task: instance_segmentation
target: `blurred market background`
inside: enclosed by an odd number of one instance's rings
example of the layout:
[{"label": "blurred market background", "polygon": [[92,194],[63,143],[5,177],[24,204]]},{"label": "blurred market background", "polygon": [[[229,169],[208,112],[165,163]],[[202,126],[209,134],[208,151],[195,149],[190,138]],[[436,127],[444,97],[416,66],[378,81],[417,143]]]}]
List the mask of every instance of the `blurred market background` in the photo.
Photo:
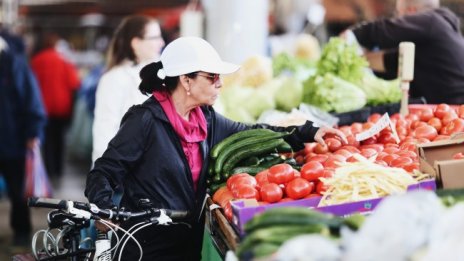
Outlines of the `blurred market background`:
[{"label": "blurred market background", "polygon": [[[0,0],[0,30],[20,36],[24,41],[28,58],[32,55],[43,32],[56,32],[61,38],[57,47],[62,54],[79,69],[79,80],[98,81],[98,76],[92,78],[91,71],[105,63],[105,53],[110,39],[116,27],[125,16],[133,14],[146,14],[159,19],[164,39],[166,44],[179,36],[191,35],[205,38],[216,48],[224,60],[242,64],[242,68],[238,75],[224,78],[223,94],[215,109],[233,119],[248,122],[285,120],[287,124],[301,121],[300,114],[304,107],[288,117],[289,113],[303,102],[314,105],[324,111],[334,112],[328,118],[337,114],[360,109],[367,105],[387,104],[399,101],[399,94],[375,94],[366,100],[357,100],[356,94],[350,91],[350,79],[344,79],[343,75],[325,76],[324,82],[347,81],[345,92],[350,98],[343,97],[338,101],[323,101],[323,97],[313,100],[318,94],[306,94],[303,85],[320,83],[323,79],[313,77],[312,83],[305,80],[314,75],[317,62],[324,53],[337,49],[340,44],[329,39],[357,22],[391,16],[394,10],[394,1],[390,0],[205,0],[198,1],[176,0],[11,0]],[[54,197],[85,201],[83,191],[86,175],[91,166],[91,135],[92,113],[86,106],[77,106],[91,103],[95,90],[93,84],[79,90],[76,97],[74,116],[66,140],[65,173],[59,180],[52,180]],[[8,260],[14,251],[10,247],[11,230],[8,224],[9,204],[3,188],[0,200],[0,260]],[[448,7],[463,19],[464,15],[464,3],[460,0],[443,0],[442,5]],[[48,211],[33,209],[34,230],[46,227],[45,215]],[[368,80],[379,84],[397,86],[396,82],[384,81],[376,78]],[[356,56],[346,63],[357,63]],[[286,113],[286,117],[281,117],[275,111]],[[282,91],[283,86],[292,90]]]}]

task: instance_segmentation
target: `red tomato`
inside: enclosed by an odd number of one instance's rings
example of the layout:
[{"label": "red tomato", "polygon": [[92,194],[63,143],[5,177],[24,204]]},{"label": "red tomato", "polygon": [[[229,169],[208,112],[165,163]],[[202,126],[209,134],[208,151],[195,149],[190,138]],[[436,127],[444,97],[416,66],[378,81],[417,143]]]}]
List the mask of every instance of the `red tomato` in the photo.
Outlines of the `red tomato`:
[{"label": "red tomato", "polygon": [[317,183],[316,188],[316,193],[321,195],[325,194],[324,193],[328,188],[328,186],[327,186],[321,181]]},{"label": "red tomato", "polygon": [[263,187],[262,186],[269,183],[268,176],[269,170],[267,169],[260,172],[255,175],[255,178],[257,182],[259,187]]},{"label": "red tomato", "polygon": [[351,152],[346,149],[340,149],[336,151],[335,150],[334,155],[340,155],[344,157],[344,158],[348,158],[352,156],[352,152]]},{"label": "red tomato", "polygon": [[464,119],[458,118],[453,120],[449,123],[441,130],[440,134],[449,135],[460,132],[463,132],[464,130]]},{"label": "red tomato", "polygon": [[417,159],[418,158],[417,153],[412,151],[406,150],[405,151],[401,151],[397,153],[396,154],[400,157],[408,157],[412,159],[413,160]]},{"label": "red tomato", "polygon": [[347,162],[358,162],[358,160],[353,156],[349,157],[346,161]]},{"label": "red tomato", "polygon": [[455,159],[464,159],[464,154],[461,152],[454,154],[452,158]]},{"label": "red tomato", "polygon": [[252,176],[246,173],[239,173],[231,176],[227,181],[227,186],[231,192],[232,191],[235,190],[238,186],[246,184],[250,185],[254,187],[257,185],[256,179]]},{"label": "red tomato", "polygon": [[[347,140],[348,144],[344,146],[352,145],[351,146],[355,148],[356,148],[360,146],[360,142],[356,140],[355,136],[353,135],[347,135]],[[343,145],[342,149],[344,147]]]},{"label": "red tomato", "polygon": [[369,158],[377,156],[378,152],[374,149],[370,148],[365,148],[367,149],[362,149],[361,151],[361,155],[365,157],[365,158]]},{"label": "red tomato", "polygon": [[234,199],[234,197],[231,191],[228,190],[222,194],[217,198],[217,202],[220,206],[224,208],[225,205],[229,202]]},{"label": "red tomato", "polygon": [[374,136],[362,141],[361,142],[362,145],[366,145],[377,144],[377,138]]},{"label": "red tomato", "polygon": [[387,149],[386,147],[383,151],[383,152],[388,154],[395,153],[399,152],[400,150],[399,148],[389,147]]},{"label": "red tomato", "polygon": [[302,155],[297,155],[299,156],[295,156],[295,160],[298,165],[301,165],[305,163],[304,156]]},{"label": "red tomato", "polygon": [[287,183],[294,179],[294,173],[293,169],[290,164],[282,163],[273,166],[269,168],[268,179],[270,183],[283,184]]},{"label": "red tomato", "polygon": [[345,145],[340,149],[345,149],[351,152],[352,153],[360,153],[360,151],[357,147],[349,145]]},{"label": "red tomato", "polygon": [[391,162],[390,166],[395,167],[401,168],[409,164],[413,163],[413,160],[411,158],[407,157],[398,157]]},{"label": "red tomato", "polygon": [[293,170],[294,172],[294,178],[296,178],[301,177],[301,173],[297,170],[295,169]]},{"label": "red tomato", "polygon": [[388,164],[390,166],[392,166],[392,162],[399,157],[398,155],[394,154],[390,154],[386,156],[381,159]]},{"label": "red tomato", "polygon": [[314,152],[318,154],[324,154],[328,152],[328,147],[325,145],[323,145],[319,143],[317,143],[314,149]]},{"label": "red tomato", "polygon": [[464,105],[460,105],[458,109],[457,110],[458,115],[460,118],[464,118]]},{"label": "red tomato", "polygon": [[223,205],[224,216],[228,219],[226,220],[232,221],[233,213],[232,208],[230,202],[228,202],[228,204],[224,206]]},{"label": "red tomato", "polygon": [[398,126],[397,125],[396,130],[397,134],[399,137],[408,135],[408,129],[406,127]]},{"label": "red tomato", "polygon": [[392,143],[396,143],[396,141],[393,134],[390,132],[385,133],[381,134],[377,140],[378,142],[383,144]]},{"label": "red tomato", "polygon": [[457,118],[458,118],[458,116],[455,112],[454,110],[445,115],[442,119],[442,124],[445,125],[446,125],[453,120]]},{"label": "red tomato", "polygon": [[294,199],[287,197],[283,198],[277,203],[283,203],[287,202],[294,201]]},{"label": "red tomato", "polygon": [[447,104],[440,104],[436,106],[434,113],[435,117],[440,118],[438,119],[443,119],[444,116],[452,110],[452,108]]},{"label": "red tomato", "polygon": [[343,132],[346,136],[353,135],[352,131],[350,126],[341,126],[343,127],[339,127],[339,130]]},{"label": "red tomato", "polygon": [[393,143],[386,143],[388,144],[384,144],[384,148],[399,148],[399,144]]},{"label": "red tomato", "polygon": [[324,168],[322,164],[321,163],[316,161],[311,161],[313,162],[309,162],[302,166],[300,173],[301,173],[301,177],[309,181],[317,181],[322,176]]},{"label": "red tomato", "polygon": [[368,118],[367,121],[369,122],[376,123],[382,116],[382,115],[378,113],[373,113],[375,114],[371,114]]},{"label": "red tomato", "polygon": [[437,130],[437,132],[441,130],[442,126],[443,126],[441,120],[439,118],[433,117],[435,118],[431,118],[427,123],[433,127]]},{"label": "red tomato", "polygon": [[308,154],[313,152],[315,147],[318,144],[315,142],[311,142],[313,143],[307,143],[305,144],[304,153],[305,155],[309,155]]},{"label": "red tomato", "polygon": [[262,200],[266,202],[272,203],[277,202],[281,200],[283,196],[283,192],[281,188],[277,184],[273,183],[268,183],[270,184],[265,184],[265,185],[261,187],[260,195]]},{"label": "red tomato", "polygon": [[430,119],[434,117],[434,114],[432,109],[430,108],[425,108],[420,111],[419,117],[421,121],[426,122],[430,120]]},{"label": "red tomato", "polygon": [[228,190],[227,186],[224,186],[220,188],[214,193],[212,198],[214,202],[219,203],[221,202],[223,198],[227,197],[229,197],[225,195],[225,193],[229,194],[231,199],[233,198],[232,193]]},{"label": "red tomato", "polygon": [[345,162],[346,160],[343,156],[339,155],[331,155],[328,160],[325,162],[323,164],[326,169],[334,169],[339,167],[341,162]]},{"label": "red tomato", "polygon": [[359,133],[363,131],[363,127],[362,123],[356,122],[351,124],[351,131],[354,135],[355,134]]},{"label": "red tomato", "polygon": [[362,124],[362,127],[363,131],[368,130],[374,126],[374,123],[370,122],[366,122]]},{"label": "red tomato", "polygon": [[253,186],[246,184],[244,184],[239,186],[234,190],[232,192],[233,196],[237,199],[256,199],[258,202],[260,197],[259,194],[259,193]]},{"label": "red tomato", "polygon": [[436,129],[433,127],[429,125],[424,125],[426,126],[421,126],[415,129],[413,133],[414,137],[419,138],[417,139],[424,138],[425,138],[429,140],[433,140],[438,134]]},{"label": "red tomato", "polygon": [[415,142],[411,141],[407,141],[409,142],[404,142],[399,146],[400,150],[404,150],[415,151],[417,150],[417,148],[415,144]]},{"label": "red tomato", "polygon": [[307,164],[308,162],[317,161],[321,163],[325,162],[329,157],[328,155],[324,154],[319,154],[321,155],[317,155],[312,157],[307,158],[306,160]]},{"label": "red tomato", "polygon": [[342,145],[341,141],[337,139],[333,138],[326,138],[325,141],[328,147],[328,150],[331,152],[333,152],[339,149]]},{"label": "red tomato", "polygon": [[419,168],[419,164],[415,162],[414,163],[408,164],[402,167],[405,171],[412,173],[414,170],[418,170]]},{"label": "red tomato", "polygon": [[385,161],[381,160],[376,160],[375,163],[382,166],[387,167],[388,167],[388,165]]},{"label": "red tomato", "polygon": [[285,188],[287,196],[293,199],[299,199],[303,198],[308,195],[313,191],[314,187],[314,183],[308,181],[302,178],[296,178],[288,183]]}]

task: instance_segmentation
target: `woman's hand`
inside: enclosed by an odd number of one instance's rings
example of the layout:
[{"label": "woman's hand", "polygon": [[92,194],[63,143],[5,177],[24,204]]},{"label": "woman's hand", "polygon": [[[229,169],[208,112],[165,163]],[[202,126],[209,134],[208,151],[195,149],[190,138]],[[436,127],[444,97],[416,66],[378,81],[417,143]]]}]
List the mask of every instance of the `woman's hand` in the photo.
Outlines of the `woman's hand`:
[{"label": "woman's hand", "polygon": [[348,142],[346,137],[344,133],[341,131],[337,129],[329,127],[324,126],[320,128],[319,129],[314,136],[314,140],[319,143],[323,145],[327,145],[326,144],[323,138],[324,138],[325,135],[329,133],[339,136],[343,144],[347,144]]}]

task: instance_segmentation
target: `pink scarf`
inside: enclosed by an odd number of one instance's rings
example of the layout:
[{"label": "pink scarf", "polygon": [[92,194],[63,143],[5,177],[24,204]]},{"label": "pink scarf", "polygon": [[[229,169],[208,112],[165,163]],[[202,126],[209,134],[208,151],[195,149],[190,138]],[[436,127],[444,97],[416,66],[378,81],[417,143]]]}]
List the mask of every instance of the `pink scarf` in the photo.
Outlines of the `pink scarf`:
[{"label": "pink scarf", "polygon": [[160,103],[163,109],[175,131],[180,138],[183,150],[185,154],[191,169],[194,186],[195,191],[196,189],[203,163],[199,143],[200,142],[206,139],[207,133],[206,120],[199,106],[190,111],[189,117],[189,121],[187,121],[178,114],[174,106],[171,96],[166,92],[160,92],[156,91],[152,94]]}]

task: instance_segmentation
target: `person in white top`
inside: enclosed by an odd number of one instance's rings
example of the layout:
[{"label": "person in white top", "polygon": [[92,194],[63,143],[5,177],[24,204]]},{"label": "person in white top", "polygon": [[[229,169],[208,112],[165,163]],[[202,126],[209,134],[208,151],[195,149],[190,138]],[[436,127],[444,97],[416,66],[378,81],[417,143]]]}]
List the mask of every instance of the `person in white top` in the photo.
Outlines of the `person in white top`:
[{"label": "person in white top", "polygon": [[107,55],[108,60],[107,65],[107,70],[102,76],[99,82],[96,93],[96,99],[95,114],[92,133],[93,141],[92,162],[100,157],[106,149],[110,140],[115,136],[119,128],[121,120],[126,111],[133,105],[143,103],[148,97],[141,94],[138,88],[140,81],[139,73],[140,69],[149,63],[159,60],[160,53],[165,44],[161,34],[160,26],[157,20],[148,16],[134,15],[125,18],[117,28],[112,38]]}]

